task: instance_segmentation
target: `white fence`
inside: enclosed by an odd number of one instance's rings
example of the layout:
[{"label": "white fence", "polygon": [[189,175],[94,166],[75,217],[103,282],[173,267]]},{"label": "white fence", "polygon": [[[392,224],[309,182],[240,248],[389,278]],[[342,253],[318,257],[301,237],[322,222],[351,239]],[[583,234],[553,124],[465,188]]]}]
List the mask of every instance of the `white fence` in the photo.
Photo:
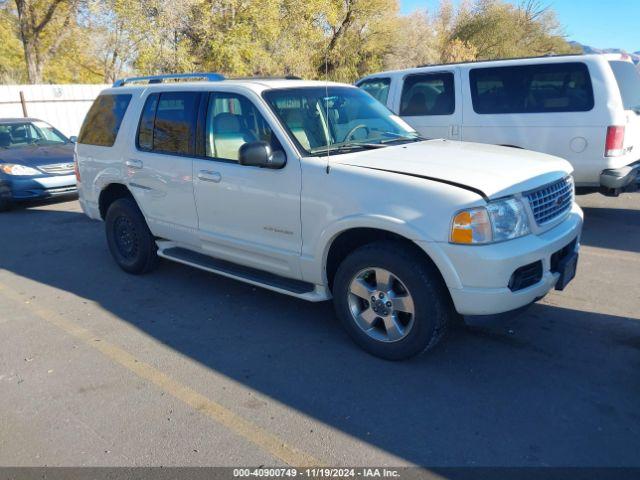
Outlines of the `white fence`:
[{"label": "white fence", "polygon": [[78,135],[81,126],[85,116],[93,101],[102,90],[111,85],[81,84],[67,84],[65,85],[0,85],[0,118],[19,118],[27,116],[40,119],[48,122],[67,136]]}]

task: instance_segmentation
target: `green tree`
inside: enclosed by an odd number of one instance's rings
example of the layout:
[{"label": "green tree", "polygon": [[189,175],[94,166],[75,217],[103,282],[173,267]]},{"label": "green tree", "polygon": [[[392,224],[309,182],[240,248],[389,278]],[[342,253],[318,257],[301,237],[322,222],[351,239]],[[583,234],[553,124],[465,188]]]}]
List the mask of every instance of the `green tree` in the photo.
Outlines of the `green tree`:
[{"label": "green tree", "polygon": [[54,57],[68,33],[69,27],[75,20],[79,0],[14,0],[17,14],[19,34],[23,47],[27,73],[27,78],[30,83],[42,83],[45,66]]},{"label": "green tree", "polygon": [[6,5],[0,5],[0,57],[2,60],[0,63],[0,83],[21,83],[25,80],[24,57],[22,47],[17,34],[17,22],[15,16],[8,10]]},{"label": "green tree", "polygon": [[[423,11],[404,16],[399,13],[398,0],[7,0],[0,0],[0,53],[3,59],[0,69],[2,79],[63,82],[111,82],[122,75],[174,72],[217,71],[229,76],[290,75],[350,82],[363,75],[384,69],[400,69],[428,63],[440,63],[572,52],[573,48],[565,41],[562,29],[552,10],[536,0],[524,0],[517,5],[501,0],[442,0],[434,12]],[[21,62],[27,68],[16,68]]]},{"label": "green tree", "polygon": [[395,33],[399,27],[398,16],[398,0],[329,0],[324,28],[328,38],[326,50],[326,57],[320,67],[320,74],[327,73],[332,80],[343,81],[352,81],[362,75],[383,68],[385,59],[394,50]]}]

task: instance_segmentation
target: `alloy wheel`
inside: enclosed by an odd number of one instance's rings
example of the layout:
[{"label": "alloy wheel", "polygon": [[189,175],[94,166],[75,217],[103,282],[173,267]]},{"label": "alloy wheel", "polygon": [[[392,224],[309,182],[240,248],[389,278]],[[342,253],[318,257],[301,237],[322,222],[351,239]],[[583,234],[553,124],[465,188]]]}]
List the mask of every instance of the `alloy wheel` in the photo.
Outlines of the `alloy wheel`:
[{"label": "alloy wheel", "polygon": [[348,301],[353,320],[360,329],[373,339],[384,342],[395,342],[401,340],[407,336],[414,324],[415,316],[415,309],[413,297],[403,282],[391,272],[383,268],[371,267],[362,270],[356,274],[350,283],[348,295]]}]

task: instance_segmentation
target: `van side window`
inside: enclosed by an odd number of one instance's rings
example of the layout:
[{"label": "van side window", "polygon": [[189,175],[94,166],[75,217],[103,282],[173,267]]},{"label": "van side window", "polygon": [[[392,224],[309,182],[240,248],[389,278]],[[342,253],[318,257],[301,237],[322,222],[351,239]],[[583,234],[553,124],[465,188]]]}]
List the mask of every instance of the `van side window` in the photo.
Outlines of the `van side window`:
[{"label": "van side window", "polygon": [[400,116],[450,115],[454,113],[455,109],[454,75],[449,72],[443,72],[439,73],[419,74],[406,76],[402,91],[400,110]]},{"label": "van side window", "polygon": [[283,150],[282,146],[263,117],[250,100],[239,94],[218,92],[210,95],[207,112],[205,129],[206,135],[205,144],[207,157],[234,161],[239,161],[239,148],[247,142],[263,141],[269,143],[274,151]]},{"label": "van side window", "polygon": [[115,95],[105,94],[97,97],[88,112],[78,137],[78,143],[90,145],[110,147],[114,144],[121,124],[126,111],[132,97],[130,94],[119,94]]},{"label": "van side window", "polygon": [[195,151],[197,116],[200,94],[196,92],[165,92],[160,94],[155,116],[153,135],[153,151],[185,155],[193,155]]},{"label": "van side window", "polygon": [[357,86],[375,98],[382,103],[386,104],[388,98],[391,80],[390,78],[372,78],[360,82]]},{"label": "van side window", "polygon": [[541,113],[548,112],[578,112],[591,110],[595,104],[590,76],[586,64],[577,62],[486,68],[475,68],[470,71],[470,85],[474,111],[479,114]]}]

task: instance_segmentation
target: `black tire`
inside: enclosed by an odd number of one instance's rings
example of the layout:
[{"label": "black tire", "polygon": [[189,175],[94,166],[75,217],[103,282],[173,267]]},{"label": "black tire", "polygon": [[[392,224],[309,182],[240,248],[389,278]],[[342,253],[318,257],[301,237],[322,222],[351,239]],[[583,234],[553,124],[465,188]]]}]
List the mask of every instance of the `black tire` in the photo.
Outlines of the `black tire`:
[{"label": "black tire", "polygon": [[[439,273],[434,266],[424,259],[416,257],[416,252],[401,243],[389,242],[380,242],[363,246],[352,253],[341,263],[335,277],[333,287],[334,304],[336,312],[344,327],[355,342],[370,354],[389,360],[403,360],[420,354],[434,347],[443,337],[449,325],[459,316],[455,311],[448,291]],[[352,311],[353,302],[361,302],[360,296],[351,296],[350,289],[351,281],[360,273],[371,268],[385,269],[393,275],[395,284],[407,291],[412,298],[414,314],[398,313],[413,318],[410,328],[405,327],[406,335],[399,340],[386,341],[374,338],[359,326]],[[380,317],[375,320],[383,333],[385,329],[384,318]],[[363,302],[363,309],[368,305],[373,308],[369,302]]]},{"label": "black tire", "polygon": [[3,183],[0,183],[0,212],[4,212],[10,210],[12,206],[11,195],[11,191],[9,186]]},{"label": "black tire", "polygon": [[105,220],[105,224],[108,247],[117,264],[125,271],[132,274],[141,274],[149,272],[158,265],[157,247],[154,238],[147,225],[143,215],[133,199],[127,198],[122,198],[115,201],[109,206]]}]

